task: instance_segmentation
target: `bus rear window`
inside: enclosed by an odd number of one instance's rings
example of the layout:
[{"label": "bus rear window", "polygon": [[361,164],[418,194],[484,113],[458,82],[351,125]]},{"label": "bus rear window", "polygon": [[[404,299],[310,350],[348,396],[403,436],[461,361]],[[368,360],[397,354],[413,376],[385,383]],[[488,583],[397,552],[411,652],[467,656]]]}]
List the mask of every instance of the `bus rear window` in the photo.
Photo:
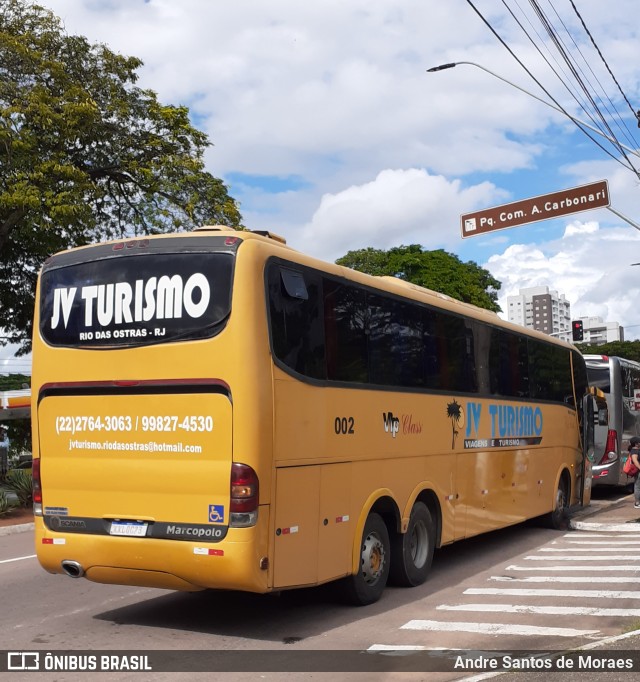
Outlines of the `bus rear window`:
[{"label": "bus rear window", "polygon": [[43,272],[41,280],[40,331],[45,341],[51,345],[73,347],[79,346],[104,347],[144,345],[209,337],[219,332],[229,316],[234,256],[230,253],[156,253],[97,259],[56,267],[55,261]]},{"label": "bus rear window", "polygon": [[594,386],[606,393],[611,393],[610,380],[610,371],[608,363],[603,367],[598,368],[587,366],[587,372],[589,384],[590,386]]}]

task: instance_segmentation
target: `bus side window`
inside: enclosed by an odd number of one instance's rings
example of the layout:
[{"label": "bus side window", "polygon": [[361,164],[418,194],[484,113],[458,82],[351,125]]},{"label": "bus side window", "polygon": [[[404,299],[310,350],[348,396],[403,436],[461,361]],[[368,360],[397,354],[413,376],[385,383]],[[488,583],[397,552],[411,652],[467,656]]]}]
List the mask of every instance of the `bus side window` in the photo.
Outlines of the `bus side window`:
[{"label": "bus side window", "polygon": [[369,379],[372,384],[391,385],[405,387],[418,387],[424,385],[422,330],[420,308],[391,298],[367,293],[367,306],[370,314],[369,325]]},{"label": "bus side window", "polygon": [[560,402],[565,402],[565,397],[573,394],[573,386],[570,361],[570,351],[563,348],[542,343],[535,340],[529,340],[530,358],[530,367],[533,380],[531,384],[532,397],[536,399],[546,398],[544,399]]},{"label": "bus side window", "polygon": [[325,341],[327,357],[327,379],[348,382],[365,383],[369,382],[367,341],[368,327],[368,314],[365,297],[365,290],[325,278],[323,281],[324,303]]},{"label": "bus side window", "polygon": [[324,331],[319,291],[320,278],[313,273],[298,271],[273,264],[269,269],[268,280],[271,332],[274,355],[293,370],[308,377],[319,379],[325,379],[325,360]]},{"label": "bus side window", "polygon": [[473,335],[471,327],[467,326],[463,318],[444,312],[425,309],[423,313],[423,327],[425,354],[425,380],[427,388],[460,392],[477,392],[477,383]]},{"label": "bus side window", "polygon": [[529,396],[529,366],[526,339],[522,339],[514,334],[495,328],[491,331],[491,338],[489,356],[489,370],[490,390],[491,394],[504,396],[525,398]]}]

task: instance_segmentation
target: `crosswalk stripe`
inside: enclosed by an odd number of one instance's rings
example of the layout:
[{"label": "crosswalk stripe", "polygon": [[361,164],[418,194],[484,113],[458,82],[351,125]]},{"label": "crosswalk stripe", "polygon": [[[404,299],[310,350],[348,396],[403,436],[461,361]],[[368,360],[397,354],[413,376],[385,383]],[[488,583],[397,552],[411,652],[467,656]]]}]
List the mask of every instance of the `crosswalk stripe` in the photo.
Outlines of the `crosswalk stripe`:
[{"label": "crosswalk stripe", "polygon": [[441,649],[427,649],[427,647],[419,645],[394,645],[374,644],[369,646],[367,650],[372,651],[422,651],[428,650],[443,651],[441,650],[447,651],[450,649],[439,648]]},{"label": "crosswalk stripe", "polygon": [[640,545],[640,540],[621,540],[617,541],[609,540],[568,540],[567,543],[577,545],[587,545],[591,546],[596,545],[601,546],[624,547],[631,545]]},{"label": "crosswalk stripe", "polygon": [[411,630],[457,632],[464,632],[495,635],[496,634],[529,636],[538,635],[544,635],[558,637],[572,637],[599,634],[600,630],[581,630],[569,628],[544,627],[513,624],[465,622],[445,622],[430,620],[411,620],[399,629]]},{"label": "crosswalk stripe", "polygon": [[[578,538],[608,538],[640,539],[640,533],[633,535],[628,532],[622,533],[615,533],[609,532],[605,533],[587,532],[572,532],[561,536],[564,538],[572,539],[574,540]],[[637,529],[630,528],[631,531],[637,531]]]},{"label": "crosswalk stripe", "polygon": [[526,560],[566,560],[575,561],[579,560],[586,561],[609,561],[613,560],[620,561],[625,560],[634,561],[638,561],[640,557],[631,555],[600,555],[590,556],[586,555],[572,556],[558,556],[532,555],[523,557]]},{"label": "crosswalk stripe", "polygon": [[[584,552],[586,548],[582,547],[542,547],[537,551],[544,552]],[[597,552],[640,552],[640,547],[598,547]]]},{"label": "crosswalk stripe", "polygon": [[554,566],[528,566],[508,565],[505,570],[516,571],[589,571],[593,572],[594,568],[599,572],[636,572],[640,573],[640,566],[636,565],[631,565],[597,566],[599,567],[589,566],[562,565]]},{"label": "crosswalk stripe", "polygon": [[640,598],[640,591],[604,590],[572,590],[550,589],[490,588],[468,588],[463,594],[480,595],[521,596],[548,597],[596,598],[631,599],[636,599]]},{"label": "crosswalk stripe", "polygon": [[609,617],[640,617],[640,609],[601,608],[595,607],[568,607],[498,604],[475,603],[477,604],[443,605],[436,606],[436,610],[505,613],[540,614],[549,615],[575,615]]},{"label": "crosswalk stripe", "polygon": [[487,580],[492,581],[503,582],[552,583],[585,583],[590,584],[602,582],[607,584],[624,583],[638,584],[638,577],[602,576],[593,575],[595,576],[532,576],[520,578],[509,576],[492,576]]},{"label": "crosswalk stripe", "polygon": [[[600,530],[601,532],[622,533],[637,533],[638,528],[631,527],[627,528],[618,524],[615,523],[611,524],[601,524]],[[571,523],[572,528],[578,531],[589,531],[591,525],[589,522],[573,521]]]}]

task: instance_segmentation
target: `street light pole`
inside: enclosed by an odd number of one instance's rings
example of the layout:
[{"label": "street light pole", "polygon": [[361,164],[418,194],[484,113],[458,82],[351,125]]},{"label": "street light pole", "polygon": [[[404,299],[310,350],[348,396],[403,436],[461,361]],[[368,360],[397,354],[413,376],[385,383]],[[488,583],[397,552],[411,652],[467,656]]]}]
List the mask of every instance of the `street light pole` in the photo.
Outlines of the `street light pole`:
[{"label": "street light pole", "polygon": [[460,65],[471,65],[491,75],[533,98],[550,108],[564,115],[578,125],[586,128],[596,134],[604,138],[613,144],[640,158],[640,154],[638,151],[626,146],[613,138],[610,137],[597,128],[573,116],[561,108],[554,105],[490,70],[478,63],[466,61],[461,61],[441,65],[427,69],[427,72],[435,72],[450,69]]}]

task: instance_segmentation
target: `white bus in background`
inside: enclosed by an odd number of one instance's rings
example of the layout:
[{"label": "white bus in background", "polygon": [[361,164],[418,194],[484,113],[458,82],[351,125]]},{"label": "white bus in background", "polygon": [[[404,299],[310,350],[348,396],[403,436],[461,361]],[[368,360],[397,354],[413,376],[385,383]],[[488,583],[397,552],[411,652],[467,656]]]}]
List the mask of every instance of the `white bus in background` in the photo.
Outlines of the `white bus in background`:
[{"label": "white bus in background", "polygon": [[636,435],[640,436],[640,363],[614,356],[598,355],[585,355],[589,385],[598,388],[605,394],[608,411],[608,424],[595,423],[595,459],[593,469],[593,486],[600,485],[624,486],[632,481],[622,470],[626,459],[630,438]]}]

